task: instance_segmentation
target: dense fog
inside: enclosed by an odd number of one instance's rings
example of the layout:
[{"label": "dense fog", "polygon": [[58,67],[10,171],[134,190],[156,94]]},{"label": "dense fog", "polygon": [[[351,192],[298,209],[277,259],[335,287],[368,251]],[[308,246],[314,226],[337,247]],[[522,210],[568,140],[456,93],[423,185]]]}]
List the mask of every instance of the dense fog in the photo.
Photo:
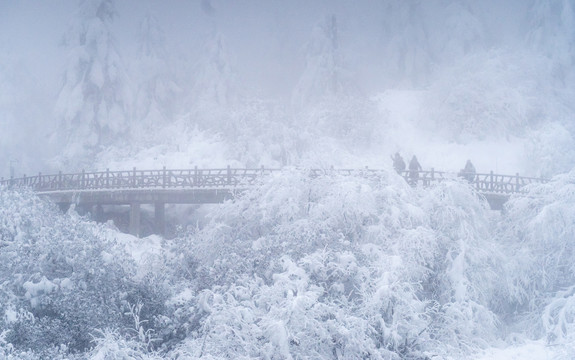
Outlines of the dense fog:
[{"label": "dense fog", "polygon": [[[0,186],[0,357],[10,359],[451,359],[572,359],[575,355],[575,269],[573,264],[575,225],[575,5],[574,0],[292,0],[161,0],[0,1],[0,177],[99,170],[222,168],[281,168],[224,204],[169,209],[170,239],[154,234],[143,238],[121,233],[115,218],[103,224],[73,206],[65,213],[30,190]],[[545,178],[510,197],[502,211],[491,210],[481,191],[455,175],[470,158],[479,173],[514,174]],[[413,187],[394,171],[390,157],[398,151],[406,160],[417,154],[424,171],[433,168],[453,175],[448,181]],[[365,169],[381,170],[374,179],[354,172],[311,177],[307,169]]]},{"label": "dense fog", "polygon": [[[420,153],[425,165],[456,171],[467,158],[473,158],[483,170],[548,176],[571,169],[575,158],[573,152],[573,4],[569,1],[433,1],[312,1],[242,1],[100,2],[90,3],[11,1],[1,3],[0,62],[0,111],[2,131],[2,163],[12,165],[15,173],[131,166],[137,157],[140,167],[205,165],[270,166],[386,166],[391,152]],[[10,165],[4,165],[0,171],[8,177]],[[118,157],[129,158],[124,165]]]}]

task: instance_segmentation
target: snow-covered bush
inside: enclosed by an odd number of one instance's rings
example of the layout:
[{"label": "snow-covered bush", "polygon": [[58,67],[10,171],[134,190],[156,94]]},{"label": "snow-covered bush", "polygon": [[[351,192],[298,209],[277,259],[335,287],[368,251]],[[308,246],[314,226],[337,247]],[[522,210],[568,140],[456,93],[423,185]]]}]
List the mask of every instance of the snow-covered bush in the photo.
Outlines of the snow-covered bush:
[{"label": "snow-covered bush", "polygon": [[524,54],[510,53],[502,51],[493,51],[464,57],[454,66],[447,67],[435,83],[429,88],[426,106],[429,110],[431,123],[426,117],[420,125],[424,127],[431,125],[430,130],[461,143],[492,138],[506,138],[512,136],[522,136],[529,127],[543,120],[543,116],[559,104],[551,106],[541,99],[541,91],[549,91],[539,83],[546,79],[541,75],[546,69],[542,61],[537,57],[529,53]]},{"label": "snow-covered bush", "polygon": [[[530,186],[527,196],[512,197],[506,207],[506,215],[500,230],[500,237],[506,246],[510,261],[505,264],[507,277],[506,295],[514,312],[526,316],[530,321],[530,333],[534,335],[545,334],[549,340],[562,339],[573,335],[575,305],[573,301],[573,286],[575,282],[575,264],[573,260],[575,253],[575,244],[573,240],[575,236],[575,170],[569,173],[558,176],[548,183]],[[539,321],[533,319],[541,315]]]},{"label": "snow-covered bush", "polygon": [[375,144],[375,140],[384,135],[379,133],[381,125],[381,114],[377,112],[375,104],[371,101],[352,96],[340,96],[334,99],[329,98],[315,103],[297,114],[294,121],[299,128],[311,134],[311,139],[301,139],[306,152],[313,152],[318,138],[327,137],[338,140],[343,147],[352,152],[362,149],[368,149]]},{"label": "snow-covered bush", "polygon": [[501,303],[494,294],[501,254],[491,240],[488,206],[466,182],[446,181],[427,188],[413,188],[394,173],[380,172],[375,176],[366,170],[343,176],[326,169],[325,175],[311,176],[307,170],[284,170],[213,210],[209,224],[171,242],[145,262],[148,270],[136,266],[122,242],[114,240],[105,228],[78,217],[73,211],[61,216],[53,206],[26,192],[3,191],[0,196],[2,246],[0,274],[6,280],[0,288],[2,325],[6,330],[2,352],[28,351],[48,357],[89,349],[91,358],[160,358],[153,350],[160,349],[168,356],[219,358],[300,358],[312,356],[323,358],[423,359],[434,355],[462,353],[486,345],[497,332],[497,319],[491,309],[500,309]]},{"label": "snow-covered bush", "polygon": [[530,131],[529,140],[525,145],[525,161],[528,167],[528,171],[539,176],[547,177],[566,172],[575,167],[575,137],[573,133],[569,131],[567,127],[557,121],[539,126],[536,130]]},{"label": "snow-covered bush", "polygon": [[221,207],[206,228],[190,234],[182,251],[197,279],[188,304],[195,304],[189,315],[198,321],[186,340],[174,353],[189,357],[300,358],[305,356],[344,358],[422,358],[432,353],[455,353],[485,345],[496,333],[497,319],[490,310],[496,278],[499,253],[495,244],[486,245],[489,237],[488,206],[467,184],[454,181],[441,183],[429,189],[412,189],[399,176],[382,172],[378,177],[329,175],[312,178],[305,170],[283,172]]},{"label": "snow-covered bush", "polygon": [[[134,327],[131,318],[125,315],[131,304],[142,303],[146,306],[157,302],[158,292],[151,292],[145,281],[134,281],[135,265],[132,259],[114,239],[107,234],[107,229],[80,217],[73,210],[63,216],[54,205],[39,199],[31,192],[2,189],[0,193],[0,276],[2,283],[0,287],[0,323],[5,331],[5,341],[18,350],[29,350],[45,357],[52,357],[60,353],[83,351],[92,346],[93,334],[96,329],[113,328],[125,332]],[[149,314],[150,321],[154,314]]]},{"label": "snow-covered bush", "polygon": [[161,359],[161,356],[154,353],[149,353],[147,347],[139,341],[132,340],[128,340],[116,333],[110,330],[106,330],[99,333],[95,340],[96,346],[88,353],[86,358],[92,360],[126,359],[135,360],[152,360]]}]

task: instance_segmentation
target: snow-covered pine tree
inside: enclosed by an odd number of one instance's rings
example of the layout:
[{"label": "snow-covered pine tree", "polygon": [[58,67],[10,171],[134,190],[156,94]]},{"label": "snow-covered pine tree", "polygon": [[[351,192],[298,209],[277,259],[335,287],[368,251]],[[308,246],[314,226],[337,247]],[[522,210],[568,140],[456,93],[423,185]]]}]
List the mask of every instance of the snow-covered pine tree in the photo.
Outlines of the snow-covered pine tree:
[{"label": "snow-covered pine tree", "polygon": [[115,41],[111,31],[111,25],[116,14],[113,0],[85,0],[80,3],[77,17],[64,38],[64,43],[70,55],[56,106],[56,115],[60,120],[58,141],[63,143],[64,149],[60,163],[69,167],[73,164],[78,165],[78,158],[86,161],[100,149],[110,145],[127,134],[129,129],[129,92],[127,86],[127,73],[115,45]]},{"label": "snow-covered pine tree", "polygon": [[531,8],[530,17],[530,31],[527,37],[528,45],[533,49],[535,56],[543,56],[548,63],[546,67],[552,71],[550,77],[544,84],[561,103],[548,107],[549,117],[555,120],[562,120],[562,124],[573,134],[575,134],[575,127],[573,123],[571,114],[575,111],[572,100],[575,95],[573,84],[575,80],[575,5],[571,0],[552,0],[548,1],[536,0]]},{"label": "snow-covered pine tree", "polygon": [[391,0],[386,2],[382,25],[381,44],[384,56],[381,65],[385,72],[388,86],[396,86],[419,87],[427,85],[436,69],[445,64],[450,64],[478,48],[485,48],[485,39],[486,27],[477,15],[478,10],[475,2],[464,0],[435,0],[422,2],[415,0],[400,1],[396,0]]},{"label": "snow-covered pine tree", "polygon": [[324,17],[313,29],[307,45],[306,66],[297,84],[292,93],[292,108],[295,114],[295,124],[302,128],[300,133],[312,135],[301,142],[308,142],[298,146],[305,148],[309,146],[312,150],[318,143],[317,138],[326,136],[343,141],[357,148],[357,144],[369,144],[374,131],[374,125],[375,115],[373,103],[361,96],[359,88],[354,78],[354,74],[346,60],[345,32],[340,31],[339,19],[334,15]]},{"label": "snow-covered pine tree", "polygon": [[381,63],[390,85],[410,86],[424,84],[427,80],[430,68],[431,57],[428,42],[428,32],[421,8],[425,5],[418,1],[389,0],[386,5],[383,16],[381,39],[383,50],[383,56]]},{"label": "snow-covered pine tree", "polygon": [[537,99],[541,99],[539,103],[542,110],[537,120],[538,126],[529,138],[527,159],[534,172],[544,176],[548,176],[568,171],[572,169],[575,162],[575,157],[573,152],[575,137],[575,124],[572,119],[575,108],[572,100],[575,96],[575,3],[570,0],[533,0],[529,15],[529,32],[526,37],[527,48],[531,50],[530,57],[537,60],[541,63],[539,73],[545,74],[537,83]]},{"label": "snow-covered pine tree", "polygon": [[192,88],[185,102],[190,110],[190,121],[204,129],[216,130],[220,132],[227,133],[233,124],[229,124],[229,115],[232,108],[239,104],[240,91],[233,59],[228,47],[225,36],[214,27],[206,39],[203,46],[202,55],[195,64],[193,71],[193,83]]},{"label": "snow-covered pine tree", "polygon": [[486,27],[478,17],[474,6],[477,2],[466,0],[440,0],[443,4],[440,11],[445,15],[433,19],[432,33],[429,40],[431,51],[431,56],[436,62],[449,63],[480,49],[483,50],[486,46]]},{"label": "snow-covered pine tree", "polygon": [[575,4],[569,0],[536,0],[531,8],[530,17],[530,29],[532,29],[528,35],[528,41],[539,52],[553,60],[554,76],[556,82],[564,85],[567,80],[573,81],[575,74],[573,70],[573,65],[575,65]]},{"label": "snow-covered pine tree", "polygon": [[307,52],[306,59],[306,67],[297,84],[293,92],[292,99],[292,104],[297,107],[301,107],[335,98],[336,97],[349,94],[355,87],[348,71],[345,66],[340,44],[340,34],[337,17],[332,15],[324,18],[316,25],[312,31],[311,37],[306,47]]},{"label": "snow-covered pine tree", "polygon": [[165,35],[156,18],[148,13],[141,23],[138,37],[139,45],[138,66],[134,67],[138,73],[131,75],[138,84],[138,88],[135,99],[133,127],[139,138],[147,141],[149,137],[156,133],[150,130],[173,122],[177,109],[177,103],[181,90],[174,73],[165,43]]}]

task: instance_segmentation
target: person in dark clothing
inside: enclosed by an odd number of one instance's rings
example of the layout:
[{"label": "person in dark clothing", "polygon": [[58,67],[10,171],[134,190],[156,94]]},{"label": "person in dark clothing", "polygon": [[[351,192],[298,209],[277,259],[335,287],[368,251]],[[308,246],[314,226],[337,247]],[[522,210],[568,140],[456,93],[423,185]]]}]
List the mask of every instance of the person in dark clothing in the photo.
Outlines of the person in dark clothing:
[{"label": "person in dark clothing", "polygon": [[403,159],[399,153],[397,151],[394,156],[395,157],[392,157],[393,162],[393,166],[397,173],[401,175],[405,171],[406,165]]},{"label": "person in dark clothing", "polygon": [[475,179],[476,174],[476,170],[473,164],[472,164],[470,160],[467,160],[467,161],[464,168],[460,171],[459,176],[460,176],[464,178],[469,182],[473,182]]},{"label": "person in dark clothing", "polygon": [[409,172],[410,184],[414,185],[418,183],[417,182],[419,177],[419,172],[423,170],[417,159],[415,155],[414,155],[411,160],[409,164]]}]

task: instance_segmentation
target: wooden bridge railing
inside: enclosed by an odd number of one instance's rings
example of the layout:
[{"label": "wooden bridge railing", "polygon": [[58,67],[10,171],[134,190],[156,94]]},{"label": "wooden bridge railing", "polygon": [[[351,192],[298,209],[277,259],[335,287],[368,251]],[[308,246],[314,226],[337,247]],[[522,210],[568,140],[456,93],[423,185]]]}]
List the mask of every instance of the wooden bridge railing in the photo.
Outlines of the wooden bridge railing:
[{"label": "wooden bridge railing", "polygon": [[522,177],[517,174],[515,176],[495,174],[491,172],[488,174],[477,174],[473,182],[475,183],[477,189],[482,192],[491,193],[522,193],[526,192],[525,186],[534,183],[544,183],[548,181],[547,179],[528,177]]},{"label": "wooden bridge railing", "polygon": [[[46,175],[40,174],[35,176],[0,180],[0,185],[16,187],[28,187],[40,192],[75,190],[151,189],[225,188],[248,186],[253,184],[262,177],[282,170],[265,168],[253,169],[228,168],[212,169],[177,169],[139,170],[135,169],[122,171],[85,172],[66,174],[62,173]],[[477,190],[484,193],[511,194],[525,192],[524,186],[529,184],[546,182],[546,179],[496,174],[490,173],[469,174],[468,181],[473,184]],[[431,170],[427,171],[411,172],[407,171],[400,173],[410,184],[427,186],[434,182],[456,178],[458,174]],[[350,175],[358,175],[371,178],[378,178],[383,175],[384,171],[364,168],[359,170],[349,169],[309,169],[310,177],[316,177],[327,174]]]},{"label": "wooden bridge railing", "polygon": [[0,185],[16,187],[29,187],[36,191],[92,190],[144,188],[157,189],[192,188],[213,188],[234,187],[253,184],[255,180],[278,170],[274,169],[238,169],[229,167],[217,169],[168,169],[164,168],[160,170],[139,170],[135,169],[120,171],[84,172],[66,174],[62,173],[46,175],[40,173],[36,176],[0,180]]},{"label": "wooden bridge railing", "polygon": [[414,174],[409,171],[405,171],[401,174],[409,183],[416,184],[422,184],[426,186],[433,182],[438,182],[448,178],[452,179],[456,177],[464,178],[480,192],[485,193],[505,194],[520,193],[524,193],[528,190],[524,186],[535,183],[543,183],[548,182],[548,179],[531,177],[522,177],[518,174],[514,175],[510,175],[494,174],[493,172],[487,173],[468,174],[462,173],[457,174],[445,172],[438,172],[433,170],[429,171],[420,171]]}]

